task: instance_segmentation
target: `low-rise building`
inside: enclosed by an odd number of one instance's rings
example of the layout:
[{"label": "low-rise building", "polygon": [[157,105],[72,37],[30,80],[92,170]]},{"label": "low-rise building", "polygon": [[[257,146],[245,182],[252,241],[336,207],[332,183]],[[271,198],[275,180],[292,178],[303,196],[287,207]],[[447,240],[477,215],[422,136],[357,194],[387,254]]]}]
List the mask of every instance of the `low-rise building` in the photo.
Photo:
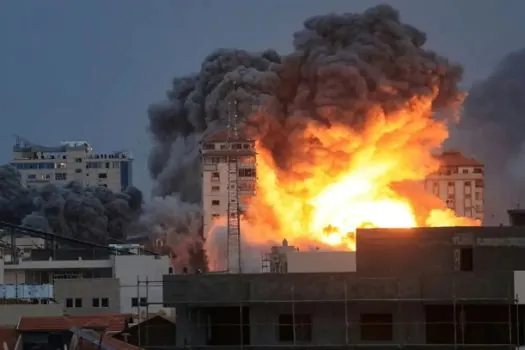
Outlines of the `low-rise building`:
[{"label": "low-rise building", "polygon": [[6,259],[0,259],[0,299],[4,293],[6,299],[30,300],[40,303],[44,300],[51,300],[63,306],[66,313],[73,315],[83,315],[107,313],[132,313],[146,317],[146,313],[156,313],[162,310],[162,276],[170,272],[170,256],[143,255],[137,254],[128,255],[114,254],[109,250],[87,249],[31,249],[24,258],[12,259],[5,255]]},{"label": "low-rise building", "polygon": [[177,348],[192,347],[216,348],[242,346],[259,349],[267,348],[280,349],[288,348],[333,347],[348,349],[363,345],[370,349],[417,348],[454,349],[466,345],[476,345],[484,349],[515,348],[524,344],[525,307],[525,227],[456,227],[400,229],[365,229],[357,231],[357,248],[354,261],[342,259],[340,263],[349,265],[345,273],[339,267],[333,272],[313,272],[304,270],[291,273],[168,275],[164,277],[164,297],[167,304],[177,309]]}]

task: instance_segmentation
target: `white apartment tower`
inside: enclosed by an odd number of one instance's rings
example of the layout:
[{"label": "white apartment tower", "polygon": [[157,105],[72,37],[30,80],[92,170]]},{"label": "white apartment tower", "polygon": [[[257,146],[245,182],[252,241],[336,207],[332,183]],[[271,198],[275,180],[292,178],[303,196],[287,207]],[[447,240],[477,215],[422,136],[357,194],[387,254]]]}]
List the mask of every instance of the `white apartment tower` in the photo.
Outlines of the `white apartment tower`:
[{"label": "white apartment tower", "polygon": [[[255,142],[246,138],[241,136],[234,141],[228,141],[228,131],[224,130],[211,134],[202,141],[201,149],[202,159],[202,192],[204,236],[208,233],[216,219],[227,217],[229,197],[231,186],[237,186],[239,198],[239,205],[241,212],[247,208],[251,197],[255,196],[256,184],[256,159]],[[228,157],[232,158],[232,151],[238,159],[235,184],[231,183],[233,179],[229,173],[230,168],[228,162]],[[228,151],[228,142],[232,145]]]},{"label": "white apartment tower", "polygon": [[50,183],[59,184],[65,184],[75,180],[87,186],[103,186],[115,191],[122,191],[132,184],[132,158],[127,152],[99,153],[94,153],[90,144],[84,141],[63,141],[59,146],[51,147],[36,145],[17,137],[17,141],[13,149],[11,165],[17,168],[21,175],[23,185],[29,187],[39,186]]},{"label": "white apartment tower", "polygon": [[446,151],[438,156],[441,163],[439,171],[427,177],[425,181],[425,187],[427,191],[432,193],[445,202],[449,208],[454,210],[458,215],[477,219],[483,222],[484,216],[484,166],[479,162],[471,158],[466,157],[457,151]]}]

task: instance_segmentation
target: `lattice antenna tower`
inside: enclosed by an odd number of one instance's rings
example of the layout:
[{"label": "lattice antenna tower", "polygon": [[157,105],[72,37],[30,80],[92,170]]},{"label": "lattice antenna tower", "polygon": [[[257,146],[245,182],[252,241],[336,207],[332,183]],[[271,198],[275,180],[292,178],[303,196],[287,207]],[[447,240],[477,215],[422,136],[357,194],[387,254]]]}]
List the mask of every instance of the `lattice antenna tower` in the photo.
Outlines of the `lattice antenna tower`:
[{"label": "lattice antenna tower", "polygon": [[238,102],[235,98],[229,105],[228,122],[227,148],[228,152],[227,160],[228,164],[228,193],[227,224],[227,267],[229,273],[241,273],[241,244],[240,221],[240,212],[238,186],[239,150],[233,145],[239,141],[238,122]]}]

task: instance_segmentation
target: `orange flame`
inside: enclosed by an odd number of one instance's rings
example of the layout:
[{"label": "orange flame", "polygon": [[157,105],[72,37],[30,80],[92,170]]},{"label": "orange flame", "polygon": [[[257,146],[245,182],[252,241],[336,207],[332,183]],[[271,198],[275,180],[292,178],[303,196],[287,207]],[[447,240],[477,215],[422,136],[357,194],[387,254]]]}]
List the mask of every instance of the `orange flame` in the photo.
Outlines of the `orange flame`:
[{"label": "orange flame", "polygon": [[284,171],[277,167],[268,150],[264,148],[262,142],[257,144],[258,193],[252,200],[247,216],[254,225],[245,239],[251,243],[279,242],[284,238],[299,246],[309,243],[337,248],[355,250],[355,233],[357,228],[366,227],[405,228],[420,226],[445,226],[480,225],[476,220],[458,217],[437,198],[425,191],[420,182],[441,166],[432,155],[432,151],[440,146],[448,136],[447,122],[431,118],[431,98],[414,98],[399,112],[387,115],[379,108],[373,109],[362,119],[366,121],[357,131],[341,124],[328,126],[310,124],[298,135],[291,135],[291,142],[294,149],[285,151],[294,155],[290,170]]}]

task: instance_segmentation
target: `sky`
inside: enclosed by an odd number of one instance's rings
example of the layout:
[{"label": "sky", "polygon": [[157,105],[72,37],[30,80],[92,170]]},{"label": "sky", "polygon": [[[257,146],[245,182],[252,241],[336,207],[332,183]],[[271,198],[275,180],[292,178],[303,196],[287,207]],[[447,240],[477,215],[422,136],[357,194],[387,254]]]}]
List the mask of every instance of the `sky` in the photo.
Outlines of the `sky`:
[{"label": "sky", "polygon": [[424,0],[373,1],[369,0],[163,0],[92,0],[88,1],[56,0],[1,0],[0,5],[0,141],[0,164],[9,162],[16,134],[37,144],[55,145],[64,140],[87,140],[99,153],[129,149],[134,157],[134,184],[148,194],[152,187],[147,168],[147,158],[152,143],[147,128],[147,109],[149,104],[163,100],[173,78],[198,71],[203,58],[216,48],[240,48],[256,52],[270,47],[281,53],[291,52],[292,33],[301,28],[302,22],[310,16],[334,12],[359,12],[378,3],[389,3],[399,10],[404,21],[426,32],[429,40],[426,46],[465,66],[465,87],[485,77],[506,53],[525,47],[525,22],[521,19],[525,11],[525,1],[519,0]]}]

